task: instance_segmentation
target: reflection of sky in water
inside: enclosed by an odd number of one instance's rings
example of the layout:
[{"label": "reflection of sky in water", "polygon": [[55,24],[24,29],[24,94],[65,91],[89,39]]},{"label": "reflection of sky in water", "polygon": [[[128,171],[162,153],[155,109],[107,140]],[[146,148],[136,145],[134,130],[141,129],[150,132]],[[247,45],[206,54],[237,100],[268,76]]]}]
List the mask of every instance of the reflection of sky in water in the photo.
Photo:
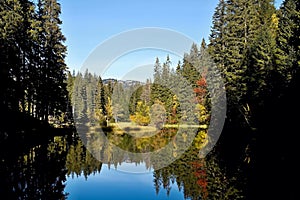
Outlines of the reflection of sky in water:
[{"label": "reflection of sky in water", "polygon": [[[102,167],[101,172],[94,175],[89,175],[86,181],[83,175],[79,177],[74,176],[74,178],[70,177],[67,177],[65,192],[69,193],[68,198],[70,200],[97,200],[132,199],[145,200],[156,199],[165,200],[163,199],[176,200],[184,200],[183,191],[179,192],[176,182],[171,185],[172,188],[168,197],[166,191],[161,187],[158,195],[156,195],[155,188],[153,180],[153,174],[149,172],[141,174],[126,173],[121,171],[115,170],[113,165],[111,165],[111,169],[109,171],[107,164],[103,164]],[[145,166],[140,165],[136,167],[145,170]],[[128,164],[124,167],[134,167]],[[129,171],[133,171],[132,169]]]}]

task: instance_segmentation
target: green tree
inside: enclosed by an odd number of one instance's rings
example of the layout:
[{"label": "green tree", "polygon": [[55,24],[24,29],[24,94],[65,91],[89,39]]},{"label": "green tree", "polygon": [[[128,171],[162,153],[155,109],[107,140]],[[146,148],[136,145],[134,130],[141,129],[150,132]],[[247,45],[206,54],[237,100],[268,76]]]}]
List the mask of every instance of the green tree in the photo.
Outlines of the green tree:
[{"label": "green tree", "polygon": [[[108,122],[113,122],[113,108],[112,104],[111,97],[107,97],[107,102],[105,106],[106,112],[106,113],[105,117],[107,122],[110,123]],[[109,125],[108,123],[107,126]]]},{"label": "green tree", "polygon": [[246,156],[250,142],[256,140],[253,133],[257,125],[254,118],[258,116],[267,95],[271,93],[270,89],[274,83],[270,80],[274,69],[274,54],[276,51],[275,37],[276,39],[276,18],[274,6],[272,1],[268,0],[259,1],[253,0],[248,1],[244,0],[230,0],[224,1],[220,0],[214,15],[213,22],[212,33],[210,39],[209,51],[218,68],[222,73],[225,84],[227,103],[227,116],[224,128],[219,143],[223,149],[222,154],[229,165],[234,164],[240,165]]},{"label": "green tree", "polygon": [[68,109],[68,101],[66,85],[66,67],[64,61],[66,52],[66,48],[63,43],[65,39],[61,32],[60,26],[61,22],[59,17],[60,11],[60,4],[55,0],[41,0],[36,3],[26,0],[5,0],[0,2],[0,14],[1,20],[0,25],[1,29],[0,33],[1,63],[0,79],[5,83],[0,86],[1,97],[0,101],[2,105],[13,111],[23,112],[39,119],[48,120],[48,115],[52,115],[58,117]]},{"label": "green tree", "polygon": [[169,122],[167,123],[172,124],[178,124],[180,119],[180,104],[178,99],[176,95],[173,95],[172,102],[172,104],[169,117]]},{"label": "green tree", "polygon": [[145,84],[143,88],[143,91],[141,95],[141,100],[147,102],[145,103],[150,104],[151,90],[151,85],[152,85],[149,79],[147,79]]},{"label": "green tree", "polygon": [[129,103],[128,92],[129,94],[128,88],[125,89],[122,82],[117,82],[115,85],[113,92],[112,99],[113,112],[114,118],[116,122],[120,121],[124,122],[125,121],[129,121]]},{"label": "green tree", "polygon": [[219,69],[224,69],[225,61],[225,55],[226,41],[227,37],[225,32],[227,24],[226,15],[227,4],[225,0],[220,0],[215,10],[212,21],[213,25],[211,29],[211,33],[209,38],[210,42],[209,47],[210,54],[212,55],[214,60],[218,65]]},{"label": "green tree", "polygon": [[[40,31],[39,41],[41,46],[40,57],[41,68],[40,79],[43,80],[40,84],[40,99],[41,103],[40,114],[43,120],[47,120],[49,114],[54,115],[59,115],[61,111],[65,110],[66,106],[66,98],[67,94],[66,87],[66,77],[65,70],[67,69],[65,64],[64,59],[66,55],[66,46],[63,44],[66,39],[62,33],[60,26],[62,22],[59,17],[61,10],[60,4],[55,0],[38,0],[38,18],[40,22],[40,26],[41,32]],[[48,101],[49,96],[51,96],[51,101]]]},{"label": "green tree", "polygon": [[162,69],[160,62],[158,57],[157,57],[155,62],[154,69],[154,82],[159,81],[161,77]]},{"label": "green tree", "polygon": [[161,101],[157,100],[156,100],[154,104],[151,106],[150,111],[151,124],[152,124],[157,128],[159,129],[162,128],[166,121],[167,114],[166,111],[164,104]]},{"label": "green tree", "polygon": [[102,121],[103,117],[106,113],[106,109],[105,105],[107,104],[106,92],[103,83],[102,78],[99,76],[95,93],[95,108],[96,116],[100,119],[98,120]]},{"label": "green tree", "polygon": [[[276,23],[272,17],[276,19],[274,6],[272,1],[268,0],[261,1],[229,0],[226,1],[220,0],[214,14],[212,32],[210,36],[210,40],[209,51],[212,57],[222,74],[225,81],[228,104],[228,116],[234,124],[242,124],[249,127],[249,112],[244,109],[248,107],[250,99],[259,93],[261,94],[265,92],[268,85],[267,80],[269,78],[271,70],[274,65],[274,52],[276,48],[274,41],[276,29]],[[232,121],[243,119],[244,120],[237,122]],[[249,105],[251,109],[255,105]]]},{"label": "green tree", "polygon": [[282,83],[277,87],[286,88],[294,77],[295,77],[299,70],[300,62],[300,42],[299,35],[300,27],[299,29],[300,16],[299,12],[300,8],[299,2],[295,0],[285,0],[279,10],[278,18],[279,17],[277,44],[278,46],[276,56],[276,69],[277,73],[276,75],[277,81]]},{"label": "green tree", "polygon": [[250,48],[248,56],[249,64],[247,76],[248,78],[247,82],[248,88],[248,96],[249,102],[251,107],[262,105],[264,100],[265,101],[270,98],[273,91],[273,83],[272,77],[276,68],[275,63],[275,56],[277,48],[276,44],[276,40],[278,25],[278,19],[275,12],[275,7],[269,1],[261,2],[261,6],[259,10],[260,16],[260,26],[256,36],[254,44]]},{"label": "green tree", "polygon": [[135,84],[129,88],[129,92],[127,93],[131,94],[129,98],[129,112],[131,115],[135,113],[136,112],[137,102],[140,101],[141,101],[141,96],[143,92],[143,86],[139,83],[137,83]]},{"label": "green tree", "polygon": [[[24,94],[24,90],[21,85],[22,81],[22,60],[23,62],[22,55],[24,58],[24,45],[20,44],[26,35],[26,29],[24,21],[27,14],[22,12],[24,10],[20,1],[14,0],[16,1],[1,1],[0,6],[0,16],[1,20],[0,24],[1,30],[0,40],[1,56],[1,68],[2,68],[0,76],[1,80],[3,80],[3,85],[0,86],[1,97],[1,104],[3,104],[10,109],[15,111],[19,111],[19,102],[23,100]],[[24,70],[24,64],[23,67]]]},{"label": "green tree", "polygon": [[150,92],[151,106],[155,101],[156,99],[160,99],[162,91],[162,81],[161,83],[162,77],[161,79],[162,73],[162,67],[160,62],[158,58],[157,57],[154,66],[154,74],[153,76],[154,80],[152,85],[151,83],[151,94]]},{"label": "green tree", "polygon": [[75,78],[71,73],[69,70],[67,73],[67,87],[68,95],[68,99],[71,100],[73,95],[74,89],[74,84]]}]

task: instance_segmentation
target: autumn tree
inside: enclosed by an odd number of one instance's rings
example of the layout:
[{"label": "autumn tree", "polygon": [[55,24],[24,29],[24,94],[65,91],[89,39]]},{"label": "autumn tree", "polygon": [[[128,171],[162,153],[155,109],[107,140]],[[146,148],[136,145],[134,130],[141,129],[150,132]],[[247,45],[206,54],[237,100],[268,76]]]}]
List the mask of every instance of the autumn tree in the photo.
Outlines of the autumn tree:
[{"label": "autumn tree", "polygon": [[150,107],[143,101],[138,101],[137,103],[136,110],[134,115],[131,115],[131,120],[137,124],[139,125],[146,126],[150,123]]}]

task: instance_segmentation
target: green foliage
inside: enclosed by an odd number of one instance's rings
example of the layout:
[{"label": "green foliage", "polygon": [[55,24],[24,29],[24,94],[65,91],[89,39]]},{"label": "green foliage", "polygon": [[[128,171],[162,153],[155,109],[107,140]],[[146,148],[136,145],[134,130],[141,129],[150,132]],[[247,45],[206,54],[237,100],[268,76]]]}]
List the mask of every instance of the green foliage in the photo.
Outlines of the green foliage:
[{"label": "green foliage", "polygon": [[61,10],[60,5],[57,1],[41,0],[36,4],[27,0],[6,0],[0,2],[0,25],[1,29],[0,34],[0,57],[1,67],[0,78],[4,83],[0,88],[1,97],[0,102],[3,106],[7,107],[12,110],[26,113],[36,118],[47,121],[49,115],[56,117],[60,116],[62,112],[68,112],[68,95],[66,85],[66,67],[64,61],[66,50],[64,44],[65,38],[62,33],[60,26],[62,22],[59,17]]},{"label": "green foliage", "polygon": [[91,153],[87,150],[83,143],[79,140],[74,140],[77,141],[73,143],[68,147],[68,151],[66,157],[66,167],[67,171],[65,175],[73,177],[76,176],[74,175],[79,176],[83,174],[87,180],[88,176],[96,172],[100,172],[101,171],[102,163],[95,159]]},{"label": "green foliage", "polygon": [[[286,94],[289,88],[293,87],[292,83],[297,81],[299,73],[299,49],[300,43],[299,36],[300,8],[299,1],[293,0],[285,0],[279,10],[276,11],[273,0],[266,0],[258,1],[252,0],[248,1],[242,0],[220,0],[213,17],[213,24],[210,37],[209,51],[218,69],[222,72],[226,87],[227,105],[227,115],[226,121],[219,144],[222,150],[221,154],[228,160],[226,164],[233,168],[242,168],[245,162],[255,169],[257,159],[263,151],[261,149],[255,153],[256,144],[260,143],[259,139],[269,136],[265,131],[270,129],[264,124],[264,120],[268,120],[269,112],[279,105],[286,106],[279,103]],[[264,132],[258,129],[262,128]]]},{"label": "green foliage", "polygon": [[278,12],[279,21],[278,26],[278,36],[276,39],[278,47],[276,57],[276,77],[282,84],[277,87],[283,88],[287,88],[292,79],[295,77],[299,70],[300,62],[300,40],[299,35],[300,27],[299,29],[300,16],[299,12],[300,8],[299,2],[295,0],[285,0]]},{"label": "green foliage", "polygon": [[109,122],[113,122],[113,111],[112,102],[110,97],[107,97],[107,102],[105,106],[106,113],[106,117],[105,115],[107,121]]},{"label": "green foliage", "polygon": [[275,65],[276,40],[278,19],[277,19],[273,2],[269,0],[259,1],[252,0],[248,1],[243,0],[233,1],[230,0],[226,1],[220,0],[214,14],[212,31],[210,37],[209,51],[217,66],[222,72],[226,87],[226,93],[228,101],[228,119],[234,123],[242,124],[242,126],[249,127],[249,121],[251,117],[244,111],[243,107],[247,105],[251,108],[256,106],[255,104],[263,105],[262,99],[264,99],[272,93],[273,81]]},{"label": "green foliage", "polygon": [[132,92],[128,92],[131,94],[129,102],[129,112],[131,115],[135,113],[136,111],[137,102],[140,101],[141,101],[141,96],[143,92],[143,86],[140,86],[142,85],[138,83],[134,85],[128,90],[130,91],[134,91]]},{"label": "green foliage", "polygon": [[118,122],[120,121],[123,122],[128,122],[129,120],[129,109],[130,105],[127,105],[130,103],[130,99],[129,95],[130,91],[131,88],[124,88],[123,84],[117,82],[114,88],[112,97],[113,117],[117,123]]},{"label": "green foliage", "polygon": [[150,110],[151,124],[153,124],[156,128],[160,129],[165,124],[166,120],[166,110],[164,105],[161,101],[157,100],[156,100],[154,104],[151,106]]},{"label": "green foliage", "polygon": [[74,83],[72,95],[72,100],[71,100],[74,112],[74,117],[77,122],[82,122],[89,123],[94,126],[97,121],[101,124],[105,124],[108,122],[114,122],[114,110],[116,111],[117,107],[114,108],[114,104],[112,101],[112,94],[114,89],[112,86],[114,83],[103,84],[102,78],[91,74],[87,69],[84,76],[80,73],[77,74],[74,80]]},{"label": "green foliage", "polygon": [[211,155],[205,159],[200,159],[197,155],[197,151],[195,151],[195,146],[194,146],[181,156],[181,157],[171,164],[161,169],[155,171],[153,175],[154,179],[154,184],[156,189],[156,193],[159,193],[162,186],[166,191],[168,196],[172,189],[172,183],[176,182],[179,190],[183,190],[185,200],[186,199],[244,199],[238,180],[234,177],[229,176],[226,172],[221,166],[217,159],[216,155]]},{"label": "green foliage", "polygon": [[171,111],[170,109],[169,119],[168,123],[171,124],[178,124],[180,120],[181,116],[180,115],[180,104],[178,99],[176,95],[173,95],[172,102]]}]

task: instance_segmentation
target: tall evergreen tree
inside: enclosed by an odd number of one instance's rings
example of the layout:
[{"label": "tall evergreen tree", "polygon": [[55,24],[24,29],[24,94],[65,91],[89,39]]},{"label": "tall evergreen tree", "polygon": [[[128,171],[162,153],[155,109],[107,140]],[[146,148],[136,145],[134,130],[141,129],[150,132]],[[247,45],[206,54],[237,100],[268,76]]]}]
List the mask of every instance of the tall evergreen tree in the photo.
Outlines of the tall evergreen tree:
[{"label": "tall evergreen tree", "polygon": [[226,37],[224,69],[220,71],[224,73],[226,81],[227,93],[230,99],[229,106],[238,107],[242,106],[247,91],[247,87],[246,72],[248,67],[247,64],[247,56],[248,49],[253,42],[255,37],[255,32],[259,24],[257,20],[258,16],[256,12],[258,3],[256,0],[247,1],[243,0],[238,0],[234,1],[228,0],[227,2],[226,17],[226,22],[227,24],[225,30]]},{"label": "tall evergreen tree", "polygon": [[145,102],[146,102],[147,105],[151,104],[150,103],[151,87],[151,83],[149,79],[147,79],[145,84],[143,88],[143,91],[141,95],[141,100]]},{"label": "tall evergreen tree", "polygon": [[1,66],[1,72],[0,77],[3,83],[0,87],[1,96],[0,103],[9,108],[13,110],[19,110],[19,106],[20,90],[21,73],[20,66],[21,62],[20,55],[20,49],[18,46],[18,42],[20,42],[20,33],[22,25],[24,19],[21,12],[22,8],[20,1],[0,1],[0,14],[1,22],[0,20],[1,33],[0,37],[1,59],[0,58]]},{"label": "tall evergreen tree", "polygon": [[160,62],[158,58],[157,57],[154,66],[154,72],[153,76],[154,80],[152,85],[151,83],[151,92],[150,94],[151,104],[154,104],[155,100],[160,99],[162,87],[162,67]]},{"label": "tall evergreen tree", "polygon": [[220,0],[215,10],[212,21],[213,25],[211,31],[210,37],[209,38],[210,42],[209,47],[210,52],[213,57],[215,62],[218,64],[220,69],[224,69],[225,61],[225,57],[226,39],[226,33],[225,31],[227,23],[226,22],[226,11],[227,5],[225,1],[226,0]]},{"label": "tall evergreen tree", "polygon": [[3,106],[11,110],[23,112],[44,120],[48,120],[48,114],[59,116],[61,112],[66,111],[67,99],[65,66],[64,62],[66,47],[62,44],[65,39],[61,32],[60,27],[61,22],[59,18],[60,10],[60,6],[56,0],[41,0],[36,4],[27,0],[5,0],[0,2],[0,12],[1,20],[0,24],[1,30],[0,42],[1,54],[1,69],[0,76],[4,83],[0,88],[1,97],[0,101]]},{"label": "tall evergreen tree", "polygon": [[300,62],[300,40],[299,35],[300,27],[299,29],[300,17],[299,11],[300,7],[299,1],[293,0],[285,0],[279,10],[279,28],[278,32],[277,43],[278,47],[276,57],[276,64],[278,73],[276,78],[282,83],[280,87],[286,88],[288,84],[299,70]]},{"label": "tall evergreen tree", "polygon": [[[263,49],[264,44],[259,45],[260,42],[272,43],[272,41],[267,41],[273,37],[271,35],[267,36],[266,34],[271,33],[270,22],[265,22],[270,20],[270,13],[275,12],[271,8],[274,4],[269,0],[260,1],[254,0],[249,1],[241,0],[228,0],[226,1],[220,0],[213,17],[213,25],[210,40],[209,50],[213,59],[222,73],[225,81],[228,103],[229,120],[238,119],[246,119],[236,124],[242,123],[247,124],[247,113],[244,109],[248,104],[249,91],[255,89],[253,88],[249,90],[253,81],[252,74],[250,73],[266,74],[265,71],[268,67],[264,68],[263,73],[253,66],[255,59],[258,63],[258,53],[256,50],[256,46],[260,45]],[[264,86],[265,82],[261,80],[259,88]],[[273,50],[261,50],[260,54],[264,51],[274,51],[274,43],[272,49]],[[268,59],[265,54],[263,55],[264,59]],[[266,37],[262,42],[261,37]],[[264,31],[265,36],[261,35]],[[261,79],[266,80],[262,76]]]},{"label": "tall evergreen tree", "polygon": [[200,75],[200,69],[199,50],[197,44],[193,43],[191,47],[190,52],[189,54],[185,54],[183,60],[182,71],[181,75],[188,81],[193,88],[196,87],[196,81],[199,79]]},{"label": "tall evergreen tree", "polygon": [[209,51],[215,63],[223,75],[225,85],[227,100],[227,116],[224,129],[219,142],[222,143],[224,151],[222,151],[223,155],[230,160],[229,164],[240,163],[240,159],[245,157],[247,153],[245,154],[240,152],[245,152],[251,140],[254,140],[253,135],[253,131],[256,125],[253,121],[253,117],[258,115],[259,107],[263,102],[263,98],[270,94],[270,83],[272,71],[274,68],[274,54],[276,50],[275,40],[276,30],[276,17],[273,2],[269,0],[260,0],[262,1],[252,0],[248,1],[244,0],[220,0],[215,12],[213,19],[212,33],[210,39]]},{"label": "tall evergreen tree", "polygon": [[155,62],[154,69],[154,82],[160,81],[162,70],[162,68],[158,57],[157,57]]},{"label": "tall evergreen tree", "polygon": [[247,98],[249,102],[252,101],[251,103],[257,105],[251,106],[258,108],[267,98],[269,99],[272,92],[273,82],[272,77],[274,73],[275,67],[276,40],[278,25],[278,19],[275,12],[275,8],[271,0],[267,1],[262,1],[260,4],[259,10],[260,23],[261,25],[258,30],[255,38],[255,42],[251,45],[250,49],[247,55],[248,57],[248,73],[247,75],[248,79],[247,83],[248,87],[247,94],[248,92]]},{"label": "tall evergreen tree", "polygon": [[[55,0],[39,0],[38,5],[38,16],[41,24],[41,28],[42,32],[40,33],[41,51],[41,69],[43,73],[40,74],[42,82],[41,85],[42,92],[41,95],[41,117],[45,120],[47,120],[49,114],[55,114],[55,113],[65,109],[66,105],[65,99],[67,94],[65,83],[66,79],[66,73],[65,75],[66,66],[64,60],[66,53],[66,47],[64,44],[65,38],[61,31],[60,24],[61,26],[62,22],[59,17],[61,10],[60,4]],[[49,96],[51,96],[51,102],[48,101]]]}]

